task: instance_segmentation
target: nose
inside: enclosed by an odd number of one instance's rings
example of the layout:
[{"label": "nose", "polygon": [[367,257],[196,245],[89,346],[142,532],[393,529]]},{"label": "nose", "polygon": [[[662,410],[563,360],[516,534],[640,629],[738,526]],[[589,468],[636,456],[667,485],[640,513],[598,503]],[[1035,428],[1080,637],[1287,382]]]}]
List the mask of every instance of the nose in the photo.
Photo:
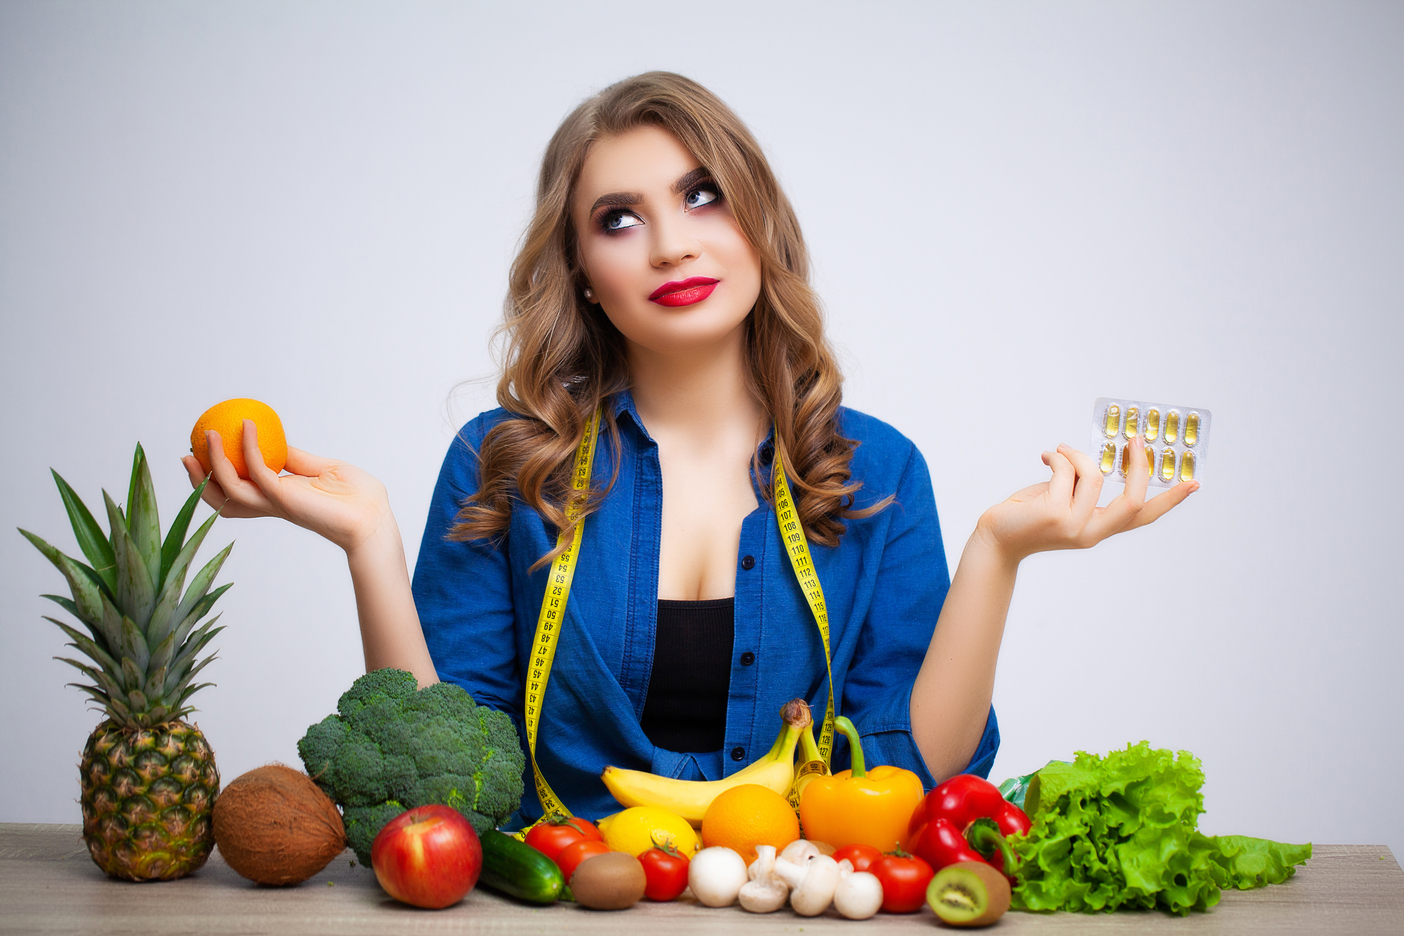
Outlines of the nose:
[{"label": "nose", "polygon": [[690,232],[685,218],[656,219],[652,227],[652,236],[650,261],[655,267],[676,266],[687,260],[697,259],[702,253],[701,243]]}]

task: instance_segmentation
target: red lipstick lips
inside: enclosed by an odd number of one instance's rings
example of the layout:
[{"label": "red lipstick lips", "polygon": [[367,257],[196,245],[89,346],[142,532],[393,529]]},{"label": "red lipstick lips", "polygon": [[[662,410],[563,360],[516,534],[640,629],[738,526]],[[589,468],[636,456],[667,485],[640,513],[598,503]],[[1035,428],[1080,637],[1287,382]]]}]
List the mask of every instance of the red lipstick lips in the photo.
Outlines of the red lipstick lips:
[{"label": "red lipstick lips", "polygon": [[701,302],[711,294],[719,280],[708,277],[691,277],[685,280],[669,282],[660,287],[649,296],[650,300],[664,306],[673,307],[685,306]]}]

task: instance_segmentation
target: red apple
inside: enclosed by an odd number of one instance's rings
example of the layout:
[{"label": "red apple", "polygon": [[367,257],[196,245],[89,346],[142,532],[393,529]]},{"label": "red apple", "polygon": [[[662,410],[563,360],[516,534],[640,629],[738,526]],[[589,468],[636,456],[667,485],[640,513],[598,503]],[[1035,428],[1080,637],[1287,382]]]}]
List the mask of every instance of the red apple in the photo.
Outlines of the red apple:
[{"label": "red apple", "polygon": [[477,833],[462,813],[446,805],[428,805],[409,810],[386,824],[372,844],[372,864],[378,880],[384,890],[397,900],[419,907],[438,909],[457,903],[476,885],[482,866],[482,849]]}]

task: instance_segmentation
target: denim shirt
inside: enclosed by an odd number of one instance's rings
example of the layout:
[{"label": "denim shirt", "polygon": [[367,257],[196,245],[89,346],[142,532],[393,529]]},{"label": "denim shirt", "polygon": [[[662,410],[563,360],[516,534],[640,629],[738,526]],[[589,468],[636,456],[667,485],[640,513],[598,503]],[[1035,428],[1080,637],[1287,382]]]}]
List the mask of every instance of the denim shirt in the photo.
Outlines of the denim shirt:
[{"label": "denim shirt", "polygon": [[[620,809],[599,778],[607,764],[685,779],[720,779],[766,753],[781,729],[780,709],[790,698],[803,697],[821,720],[829,694],[821,636],[782,546],[774,510],[757,490],[758,507],[743,520],[736,562],[735,634],[723,749],[713,753],[678,753],[655,747],[639,727],[651,677],[655,639],[661,530],[662,480],[658,452],[627,392],[612,399],[620,434],[618,477],[599,510],[585,520],[582,544],[543,706],[536,755],[544,776],[569,809],[585,817],[600,817]],[[858,442],[851,461],[852,480],[861,482],[856,509],[895,494],[895,503],[869,517],[850,521],[838,547],[809,544],[828,610],[836,707],[859,729],[868,765],[891,764],[915,771],[927,789],[935,784],[911,735],[911,689],[950,584],[929,473],[922,455],[909,440],[879,420],[845,408],[838,415],[840,433]],[[488,430],[511,415],[498,408],[469,421],[452,443],[438,478],[414,576],[413,592],[425,637],[440,679],[460,684],[479,702],[513,716],[525,748],[523,672],[531,647],[550,566],[527,570],[555,545],[556,532],[526,505],[516,502],[504,542],[447,540],[460,505],[478,486],[477,452]],[[1000,741],[993,708],[967,771],[987,776]],[[616,468],[608,433],[602,432],[592,473],[598,487],[606,483]],[[523,806],[513,821],[530,822],[542,813],[527,760]],[[833,770],[848,767],[847,743],[837,736]],[[772,447],[768,438],[759,450],[761,465],[770,465]]]}]

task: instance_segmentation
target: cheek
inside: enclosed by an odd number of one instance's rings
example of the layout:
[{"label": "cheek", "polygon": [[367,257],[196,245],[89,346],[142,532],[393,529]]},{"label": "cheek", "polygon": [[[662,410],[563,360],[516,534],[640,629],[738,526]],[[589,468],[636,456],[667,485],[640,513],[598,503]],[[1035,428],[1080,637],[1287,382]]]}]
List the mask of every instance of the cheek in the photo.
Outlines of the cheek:
[{"label": "cheek", "polygon": [[734,218],[728,214],[719,213],[706,220],[708,229],[703,233],[712,252],[723,260],[731,276],[750,275],[758,278],[760,266],[759,256],[743,233]]},{"label": "cheek", "polygon": [[755,291],[751,300],[752,304],[759,295],[761,276],[760,257],[738,230],[727,244],[725,250],[725,263],[731,278],[739,284],[744,281],[748,289]]},{"label": "cheek", "polygon": [[581,260],[586,277],[598,295],[611,295],[625,291],[633,277],[633,271],[637,264],[626,238],[620,238],[606,240],[597,240],[581,252]]}]

